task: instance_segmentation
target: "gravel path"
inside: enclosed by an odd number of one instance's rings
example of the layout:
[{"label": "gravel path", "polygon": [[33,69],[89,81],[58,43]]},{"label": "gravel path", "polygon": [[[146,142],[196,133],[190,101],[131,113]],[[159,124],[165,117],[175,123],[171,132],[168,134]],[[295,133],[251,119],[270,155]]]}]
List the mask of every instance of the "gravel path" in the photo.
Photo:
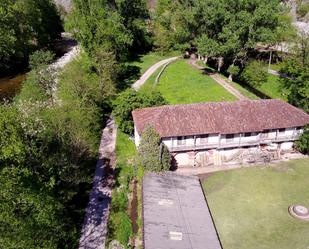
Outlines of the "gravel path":
[{"label": "gravel path", "polygon": [[[210,77],[222,86],[229,92],[239,99],[240,100],[249,100],[249,98],[248,98],[242,94],[235,88],[224,79],[218,74],[216,73],[211,73],[213,74],[208,74]],[[192,59],[190,59],[188,63],[193,66],[200,70],[204,70],[204,67],[200,66],[196,64],[196,60]]]},{"label": "gravel path", "polygon": [[99,156],[96,167],[95,175],[93,179],[93,186],[85,216],[84,222],[79,243],[79,249],[104,249],[107,233],[107,224],[110,210],[112,187],[114,182],[113,178],[113,168],[115,164],[115,152],[117,129],[114,120],[110,119],[103,131],[99,151]]},{"label": "gravel path", "polygon": [[133,89],[138,90],[146,81],[157,69],[166,64],[170,62],[178,59],[180,57],[176,56],[178,57],[173,57],[163,60],[160,61],[155,64],[148,69],[140,78],[140,79],[135,82],[132,86]]}]

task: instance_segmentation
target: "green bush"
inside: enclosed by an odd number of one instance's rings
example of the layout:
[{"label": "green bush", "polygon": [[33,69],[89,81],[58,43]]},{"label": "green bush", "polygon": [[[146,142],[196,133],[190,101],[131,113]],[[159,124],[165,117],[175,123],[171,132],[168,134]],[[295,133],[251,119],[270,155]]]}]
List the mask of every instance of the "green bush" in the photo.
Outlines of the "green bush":
[{"label": "green bush", "polygon": [[305,128],[304,132],[301,136],[299,140],[296,142],[296,146],[298,150],[305,154],[308,154],[309,152],[309,126],[308,124]]},{"label": "green bush", "polygon": [[254,87],[260,86],[261,84],[266,82],[268,74],[266,65],[262,62],[254,60],[248,63],[245,68],[241,75],[242,80],[243,80],[248,84]]},{"label": "green bush", "polygon": [[299,5],[297,9],[297,14],[301,17],[302,17],[306,16],[309,11],[309,3],[303,3]]},{"label": "green bush", "polygon": [[145,128],[142,134],[140,144],[138,148],[141,162],[146,171],[162,171],[170,169],[171,157],[166,147],[161,141],[159,134],[150,126]]},{"label": "green bush", "polygon": [[111,239],[115,239],[119,241],[122,245],[126,246],[128,243],[129,239],[133,232],[129,216],[124,212],[118,212],[116,213],[111,213],[110,216],[108,227],[108,238]]},{"label": "green bush", "polygon": [[164,105],[166,102],[159,92],[155,91],[146,92],[144,91],[137,91],[129,89],[120,94],[114,102],[113,116],[114,116],[119,126],[120,130],[128,134],[132,134],[134,130],[133,118],[131,112],[135,109],[154,106]]}]

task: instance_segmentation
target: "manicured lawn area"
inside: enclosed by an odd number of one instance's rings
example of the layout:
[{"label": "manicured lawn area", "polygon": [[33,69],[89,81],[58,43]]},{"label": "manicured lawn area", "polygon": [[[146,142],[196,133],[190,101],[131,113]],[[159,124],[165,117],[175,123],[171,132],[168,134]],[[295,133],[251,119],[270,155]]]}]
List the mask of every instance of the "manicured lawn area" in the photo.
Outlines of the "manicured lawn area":
[{"label": "manicured lawn area", "polygon": [[[200,102],[215,101],[219,101],[236,100],[236,98],[228,92],[222,87],[208,76],[201,73],[201,72],[190,65],[184,60],[180,60],[173,63],[167,67],[165,71],[161,77],[160,81],[156,88],[164,97],[170,104],[180,104]],[[145,88],[148,89],[152,84],[153,80],[149,80],[146,84]],[[154,74],[155,76],[159,71],[159,70]]]},{"label": "manicured lawn area", "polygon": [[144,55],[138,56],[140,57],[136,60],[130,63],[130,65],[134,65],[139,67],[140,69],[140,73],[142,74],[150,67],[154,64],[164,59],[175,56],[181,55],[181,52],[177,51],[174,51],[163,54],[162,54],[158,52],[151,52]]},{"label": "manicured lawn area", "polygon": [[292,204],[301,204],[309,207],[309,159],[300,159],[262,167],[246,168],[222,172],[212,173],[203,183],[203,187],[224,249],[246,249],[250,248],[265,249],[306,249],[309,245],[309,223],[297,220],[288,214],[288,207]]},{"label": "manicured lawn area", "polygon": [[279,76],[268,74],[268,78],[267,82],[264,83],[260,86],[256,88],[261,91],[270,97],[273,98],[281,99],[285,101],[287,100],[286,94],[284,94],[284,90],[282,88],[279,80]]},{"label": "manicured lawn area", "polygon": [[[229,81],[227,77],[226,77],[222,74],[219,75],[227,81],[242,94],[250,99],[255,100],[260,98],[254,94],[244,87],[236,82],[233,82]],[[216,70],[210,67],[201,61],[197,61],[197,64],[206,68],[207,69],[215,72]]]}]

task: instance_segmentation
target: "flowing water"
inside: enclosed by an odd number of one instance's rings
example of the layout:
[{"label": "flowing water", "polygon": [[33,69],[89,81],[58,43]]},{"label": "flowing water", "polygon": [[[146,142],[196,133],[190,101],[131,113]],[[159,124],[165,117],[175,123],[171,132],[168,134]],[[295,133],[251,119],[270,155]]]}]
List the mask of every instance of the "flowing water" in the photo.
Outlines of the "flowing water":
[{"label": "flowing water", "polygon": [[0,79],[0,99],[7,98],[11,98],[17,94],[21,88],[22,84],[22,83],[26,78],[26,73],[22,73],[14,76],[9,76],[1,78]]},{"label": "flowing water", "polygon": [[[22,86],[22,84],[26,78],[26,73],[24,69],[20,69],[24,71],[12,76],[6,76],[0,77],[0,100],[5,99],[9,99],[15,96],[20,90]],[[68,52],[75,46],[78,45],[76,41],[67,36],[67,34],[63,33],[63,38],[55,42],[55,47],[56,59],[58,59],[65,55]]]}]

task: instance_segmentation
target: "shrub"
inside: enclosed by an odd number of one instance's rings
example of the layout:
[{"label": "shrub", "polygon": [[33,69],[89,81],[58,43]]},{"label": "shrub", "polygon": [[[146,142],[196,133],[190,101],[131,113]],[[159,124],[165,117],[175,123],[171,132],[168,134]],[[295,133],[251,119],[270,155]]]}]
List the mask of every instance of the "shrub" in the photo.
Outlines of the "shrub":
[{"label": "shrub", "polygon": [[241,75],[241,78],[248,84],[254,87],[259,86],[263,83],[267,81],[267,69],[264,63],[263,63],[259,61],[252,61],[248,63]]},{"label": "shrub", "polygon": [[148,92],[142,91],[137,92],[131,89],[127,89],[127,90],[121,93],[113,103],[114,107],[113,114],[120,129],[124,132],[128,134],[132,134],[134,130],[133,118],[131,113],[134,109],[162,105],[166,104],[166,102],[159,92],[155,91]]},{"label": "shrub", "polygon": [[309,152],[309,126],[308,124],[305,128],[304,133],[302,134],[300,138],[296,143],[296,145],[297,149],[303,153],[308,154]]},{"label": "shrub", "polygon": [[138,149],[139,149],[139,153],[141,161],[142,164],[146,171],[159,171],[168,170],[170,167],[171,157],[166,147],[161,142],[161,140],[159,135],[153,128],[149,126],[150,127],[146,127],[142,134],[141,141],[141,142]]},{"label": "shrub", "polygon": [[309,11],[309,3],[303,3],[299,5],[297,10],[297,14],[301,17],[305,17]]},{"label": "shrub", "polygon": [[129,239],[132,233],[133,233],[131,224],[129,216],[124,212],[118,212],[114,213],[111,213],[108,225],[108,237],[111,238],[118,240],[122,245],[127,245]]}]

